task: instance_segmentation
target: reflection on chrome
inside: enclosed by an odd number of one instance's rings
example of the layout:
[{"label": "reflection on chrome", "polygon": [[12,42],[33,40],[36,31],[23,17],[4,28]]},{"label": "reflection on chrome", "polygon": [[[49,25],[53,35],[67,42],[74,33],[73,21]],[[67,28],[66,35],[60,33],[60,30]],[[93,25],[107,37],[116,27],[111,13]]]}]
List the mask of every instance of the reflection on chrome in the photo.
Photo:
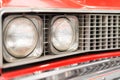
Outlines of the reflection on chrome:
[{"label": "reflection on chrome", "polygon": [[[29,76],[22,78],[24,77],[17,78],[17,80],[32,80],[30,79],[35,80],[39,80],[37,79],[42,80],[66,80],[79,76],[83,76],[99,71],[105,70],[110,68],[115,67],[120,65],[120,61],[118,57],[114,57],[116,58],[107,58],[102,60],[100,59],[101,60],[96,60],[82,63],[74,64],[62,67],[56,68],[52,70],[49,70],[47,71],[34,74],[32,74]],[[15,78],[14,80],[16,80]]]}]

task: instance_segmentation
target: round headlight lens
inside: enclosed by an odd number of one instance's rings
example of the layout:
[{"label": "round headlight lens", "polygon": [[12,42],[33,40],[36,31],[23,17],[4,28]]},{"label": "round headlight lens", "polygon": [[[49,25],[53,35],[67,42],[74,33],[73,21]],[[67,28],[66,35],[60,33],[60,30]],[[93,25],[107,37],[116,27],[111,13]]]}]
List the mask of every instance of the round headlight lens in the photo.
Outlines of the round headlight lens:
[{"label": "round headlight lens", "polygon": [[53,45],[57,50],[64,51],[69,49],[72,43],[73,39],[74,33],[72,29],[72,27],[70,21],[66,18],[59,18],[56,20],[55,21],[52,26],[52,30],[51,28],[52,32],[52,41]]},{"label": "round headlight lens", "polygon": [[10,21],[9,22],[5,28],[4,31],[4,40],[5,48],[7,49],[8,53],[15,57],[24,57],[28,55],[33,51],[36,46],[38,38],[38,34],[36,28],[36,27],[33,22],[29,19],[25,17],[19,17],[15,18]]}]

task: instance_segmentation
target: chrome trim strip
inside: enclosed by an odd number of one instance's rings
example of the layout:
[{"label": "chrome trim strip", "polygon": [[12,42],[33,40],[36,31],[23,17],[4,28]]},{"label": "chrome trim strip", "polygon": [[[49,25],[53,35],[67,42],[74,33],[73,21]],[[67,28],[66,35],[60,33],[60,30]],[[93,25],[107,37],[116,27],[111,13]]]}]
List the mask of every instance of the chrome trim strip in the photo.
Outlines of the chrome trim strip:
[{"label": "chrome trim strip", "polygon": [[35,74],[36,75],[31,75],[27,77],[25,77],[21,78],[23,77],[19,78],[21,79],[17,78],[19,80],[36,80],[45,78],[59,74],[69,71],[75,70],[86,67],[94,65],[103,63],[111,61],[110,59],[106,59],[108,60],[104,60],[96,62],[90,64],[86,64],[78,66],[74,66],[69,68],[58,70],[57,70],[53,71],[55,70],[46,72]]},{"label": "chrome trim strip", "polygon": [[20,12],[18,13],[23,12],[37,12],[35,13],[40,12],[51,12],[52,14],[52,12],[56,13],[59,12],[72,13],[72,12],[77,13],[120,13],[120,10],[118,10],[110,9],[112,10],[108,9],[103,9],[105,8],[101,9],[97,9],[96,7],[96,9],[92,8],[94,9],[80,8],[76,8],[78,9],[72,8],[32,8],[20,7],[22,8],[18,7],[12,7],[8,8],[1,8],[2,13],[11,13]]}]

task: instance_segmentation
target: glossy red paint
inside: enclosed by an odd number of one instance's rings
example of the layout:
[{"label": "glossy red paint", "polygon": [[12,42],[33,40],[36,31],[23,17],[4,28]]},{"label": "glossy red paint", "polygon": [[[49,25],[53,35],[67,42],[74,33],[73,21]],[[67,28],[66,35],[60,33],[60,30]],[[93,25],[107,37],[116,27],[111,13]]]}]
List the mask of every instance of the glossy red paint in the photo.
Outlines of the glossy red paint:
[{"label": "glossy red paint", "polygon": [[[34,8],[32,7],[37,8],[76,8],[75,4],[71,5],[64,3],[64,0],[63,1],[61,0],[3,0],[2,7],[30,7]],[[71,1],[68,0],[68,4],[70,2],[71,4]],[[82,6],[78,6],[76,7],[80,7]]]},{"label": "glossy red paint", "polygon": [[65,59],[58,61],[47,64],[36,66],[33,67],[20,70],[18,70],[6,73],[3,73],[2,76],[4,78],[7,80],[15,77],[20,76],[31,73],[38,71],[44,71],[52,69],[59,67],[68,65],[78,63],[85,62],[91,60],[95,60],[103,58],[107,58],[112,57],[120,56],[120,51],[115,51],[117,52],[108,52],[100,54],[94,54],[86,56],[77,57],[69,59]]},{"label": "glossy red paint", "polygon": [[120,1],[118,0],[86,0],[85,4],[88,5],[92,6],[96,6],[109,7],[120,7]]},{"label": "glossy red paint", "polygon": [[115,9],[119,10],[120,8],[120,4],[119,0],[1,0],[2,2],[1,7],[23,7],[38,8],[72,8],[87,9]]}]

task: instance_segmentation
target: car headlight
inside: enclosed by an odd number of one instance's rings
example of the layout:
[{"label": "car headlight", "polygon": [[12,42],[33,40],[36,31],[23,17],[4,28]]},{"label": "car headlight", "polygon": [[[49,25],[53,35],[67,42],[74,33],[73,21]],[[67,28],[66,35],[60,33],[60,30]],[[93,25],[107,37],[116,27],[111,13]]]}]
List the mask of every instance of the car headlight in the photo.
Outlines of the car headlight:
[{"label": "car headlight", "polygon": [[57,54],[57,52],[66,52],[75,51],[78,47],[78,19],[74,16],[56,16],[52,19],[51,23],[51,27],[50,32],[51,30],[50,35],[51,35],[50,37],[51,45],[51,49],[53,53]]},{"label": "car headlight", "polygon": [[[4,34],[3,41],[4,39],[4,47],[6,54],[4,56],[7,61],[11,62],[11,60],[9,59],[13,58],[12,60],[12,62],[14,58],[18,58],[31,57],[37,57],[41,55],[42,53],[42,37],[39,36],[42,36],[42,31],[40,31],[42,27],[42,22],[40,18],[35,16],[10,16],[6,18],[4,22],[3,32]],[[38,44],[39,43],[41,44]]]}]

